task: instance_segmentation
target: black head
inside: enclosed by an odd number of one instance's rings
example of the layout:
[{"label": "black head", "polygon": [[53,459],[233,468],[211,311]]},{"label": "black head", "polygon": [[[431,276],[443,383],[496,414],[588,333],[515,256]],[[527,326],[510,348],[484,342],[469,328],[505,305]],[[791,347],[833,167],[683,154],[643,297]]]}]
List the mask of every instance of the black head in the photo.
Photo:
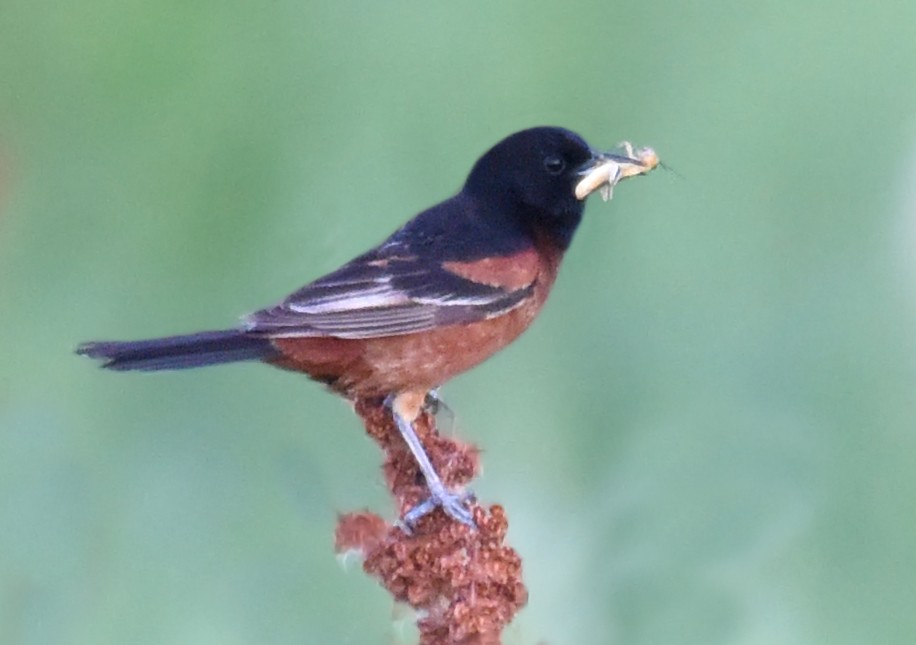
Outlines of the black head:
[{"label": "black head", "polygon": [[575,186],[582,179],[580,171],[594,156],[593,151],[581,137],[570,131],[556,127],[538,127],[517,132],[502,140],[481,157],[474,166],[465,184],[464,192],[475,198],[485,210],[521,219],[532,231],[545,234],[563,250],[567,247],[581,219],[584,205],[575,195]]}]

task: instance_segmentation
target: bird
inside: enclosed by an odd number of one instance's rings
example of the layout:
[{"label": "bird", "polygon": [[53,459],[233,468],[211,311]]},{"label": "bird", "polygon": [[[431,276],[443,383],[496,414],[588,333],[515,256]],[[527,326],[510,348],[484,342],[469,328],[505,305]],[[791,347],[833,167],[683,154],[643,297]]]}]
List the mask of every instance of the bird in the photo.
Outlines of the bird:
[{"label": "bird", "polygon": [[243,361],[259,361],[309,376],[349,400],[382,397],[424,477],[430,497],[406,512],[402,520],[408,527],[437,507],[458,522],[473,526],[466,493],[447,489],[430,461],[413,427],[430,394],[451,378],[479,364],[516,339],[533,322],[551,291],[561,262],[582,219],[586,197],[597,190],[606,201],[615,185],[626,178],[646,174],[660,163],[655,151],[624,142],[608,153],[592,148],[578,134],[556,126],[527,128],[502,139],[478,159],[457,194],[419,213],[377,246],[296,291],[278,303],[245,316],[234,328],[133,341],[97,341],[80,344],[76,353],[102,361],[101,367],[117,371],[176,370]]}]

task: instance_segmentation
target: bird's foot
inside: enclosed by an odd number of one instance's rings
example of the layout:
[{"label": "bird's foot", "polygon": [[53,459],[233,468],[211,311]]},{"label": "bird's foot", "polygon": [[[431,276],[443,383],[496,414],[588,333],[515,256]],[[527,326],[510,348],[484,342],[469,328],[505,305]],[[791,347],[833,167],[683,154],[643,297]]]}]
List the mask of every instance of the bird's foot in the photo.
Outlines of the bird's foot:
[{"label": "bird's foot", "polygon": [[459,493],[449,491],[443,486],[430,486],[430,496],[405,513],[401,520],[401,526],[406,532],[410,533],[420,519],[433,511],[437,508],[441,508],[445,514],[456,521],[473,528],[477,528],[470,508],[467,506],[476,499],[472,491],[463,491]]},{"label": "bird's foot", "polygon": [[452,430],[455,422],[455,414],[448,404],[441,398],[438,387],[429,391],[426,395],[423,406],[424,410],[429,413],[436,419],[436,423],[445,434],[449,434]]},{"label": "bird's foot", "polygon": [[428,391],[425,396],[423,403],[423,409],[433,415],[437,415],[440,411],[444,410],[451,413],[451,410],[441,397],[439,392],[439,388],[435,388]]}]

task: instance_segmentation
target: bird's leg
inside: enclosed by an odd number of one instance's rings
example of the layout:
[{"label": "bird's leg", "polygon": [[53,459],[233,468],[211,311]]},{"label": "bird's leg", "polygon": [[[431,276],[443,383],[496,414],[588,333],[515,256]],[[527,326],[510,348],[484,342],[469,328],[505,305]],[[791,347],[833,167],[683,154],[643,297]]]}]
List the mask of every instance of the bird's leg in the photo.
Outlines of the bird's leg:
[{"label": "bird's leg", "polygon": [[402,397],[392,395],[386,399],[386,404],[391,411],[395,422],[401,435],[411,452],[425,479],[430,495],[427,499],[408,511],[402,519],[408,530],[422,517],[439,507],[450,517],[457,521],[472,527],[476,526],[471,513],[464,503],[473,495],[469,492],[455,493],[448,490],[436,471],[413,427],[412,420],[416,418],[419,409],[413,415],[409,415],[409,406],[404,405]]}]

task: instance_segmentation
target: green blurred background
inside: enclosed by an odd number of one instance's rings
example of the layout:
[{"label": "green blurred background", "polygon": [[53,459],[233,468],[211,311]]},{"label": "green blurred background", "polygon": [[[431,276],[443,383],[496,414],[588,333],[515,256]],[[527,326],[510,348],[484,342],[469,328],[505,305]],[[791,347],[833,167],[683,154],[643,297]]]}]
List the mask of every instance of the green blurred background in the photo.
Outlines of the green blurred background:
[{"label": "green blurred background", "polygon": [[415,212],[456,191],[476,157],[503,136],[529,125],[560,124],[607,148],[624,138],[653,146],[683,177],[664,171],[621,185],[610,205],[592,199],[551,301],[533,330],[501,355],[448,385],[443,394],[458,414],[454,432],[483,446],[486,466],[475,488],[483,501],[504,503],[512,521],[510,538],[524,556],[531,603],[508,631],[511,644],[916,643],[916,6],[913,2],[635,3],[518,1],[497,3],[117,2],[45,3],[5,0],[0,12],[0,644],[392,643],[411,639],[409,620],[357,566],[342,567],[331,549],[336,512],[368,507],[392,513],[378,470],[380,457],[345,404],[301,378],[257,365],[157,375],[106,374],[70,352],[83,339],[151,336],[232,325],[239,314],[266,305],[380,240]]}]

